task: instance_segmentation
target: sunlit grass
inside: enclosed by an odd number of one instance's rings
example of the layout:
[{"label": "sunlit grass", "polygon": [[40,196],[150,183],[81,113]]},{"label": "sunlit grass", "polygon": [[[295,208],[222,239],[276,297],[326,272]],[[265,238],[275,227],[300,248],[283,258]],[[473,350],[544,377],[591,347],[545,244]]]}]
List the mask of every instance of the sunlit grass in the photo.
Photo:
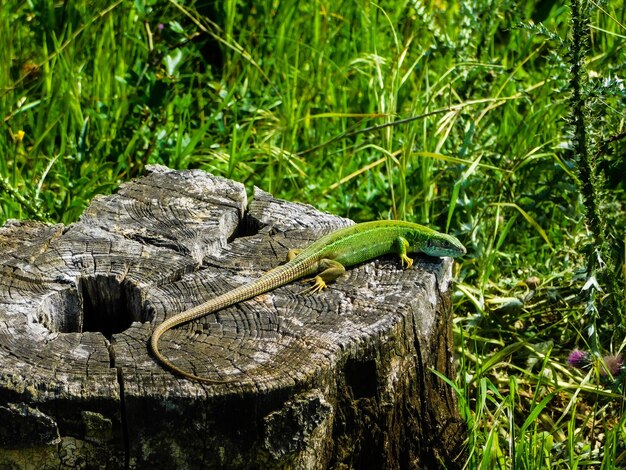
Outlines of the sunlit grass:
[{"label": "sunlit grass", "polygon": [[[623,386],[602,375],[602,354],[618,354],[623,348],[624,328],[607,318],[598,328],[602,351],[585,372],[567,366],[568,353],[574,348],[589,349],[589,318],[580,296],[589,241],[582,213],[569,118],[568,3],[543,1],[550,9],[508,1],[429,2],[229,1],[201,5],[193,2],[44,2],[38,5],[10,0],[0,5],[0,220],[23,218],[69,223],[77,219],[94,195],[112,191],[123,181],[140,175],[147,164],[158,163],[177,168],[199,168],[262,188],[284,198],[303,202],[359,221],[390,217],[414,220],[456,234],[470,250],[456,270],[455,319],[458,377],[447,378],[458,394],[460,411],[468,425],[468,468],[617,468],[626,464]],[[591,6],[591,53],[588,68],[596,103],[592,121],[606,143],[605,173],[608,193],[605,215],[611,219],[623,265],[624,188],[619,156],[623,154],[623,110],[624,6],[614,0]]]}]

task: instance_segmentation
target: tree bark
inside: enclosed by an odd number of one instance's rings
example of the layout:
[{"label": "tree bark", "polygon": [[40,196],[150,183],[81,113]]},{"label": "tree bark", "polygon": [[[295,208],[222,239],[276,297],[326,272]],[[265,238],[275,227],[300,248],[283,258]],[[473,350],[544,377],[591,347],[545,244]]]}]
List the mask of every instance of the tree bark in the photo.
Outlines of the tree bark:
[{"label": "tree bark", "polygon": [[147,342],[154,327],[166,318],[256,278],[283,261],[289,248],[302,247],[331,230],[353,223],[305,205],[281,201],[256,188],[249,209],[243,185],[199,171],[175,171],[153,165],[146,176],[121,186],[116,195],[96,197],[78,222],[68,226],[11,221],[0,228],[0,462],[1,468],[155,468],[358,468],[379,469],[461,467],[465,432],[452,389],[432,371],[454,378],[450,293],[452,260],[416,255],[414,267],[404,271],[392,255],[353,268],[321,294],[301,295],[303,287],[298,281],[172,330],[162,337],[161,351],[181,368],[214,379],[238,379],[226,384],[206,385],[180,378],[161,367],[150,354]]}]

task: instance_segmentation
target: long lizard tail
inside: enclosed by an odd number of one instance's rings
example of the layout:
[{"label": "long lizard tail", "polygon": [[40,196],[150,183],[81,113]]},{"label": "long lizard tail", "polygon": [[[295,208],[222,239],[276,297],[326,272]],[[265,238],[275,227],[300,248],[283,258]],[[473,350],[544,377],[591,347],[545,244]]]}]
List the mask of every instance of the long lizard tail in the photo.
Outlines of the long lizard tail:
[{"label": "long lizard tail", "polygon": [[239,287],[229,292],[225,293],[167,319],[157,326],[153,332],[150,341],[150,347],[156,359],[169,370],[188,379],[211,384],[218,384],[231,383],[240,380],[236,378],[228,379],[212,379],[199,376],[183,370],[174,364],[159,351],[158,342],[162,335],[172,328],[204,316],[274,289],[306,275],[312,271],[313,261],[309,259],[301,263],[297,258],[284,265],[276,268],[265,274],[257,280]]}]

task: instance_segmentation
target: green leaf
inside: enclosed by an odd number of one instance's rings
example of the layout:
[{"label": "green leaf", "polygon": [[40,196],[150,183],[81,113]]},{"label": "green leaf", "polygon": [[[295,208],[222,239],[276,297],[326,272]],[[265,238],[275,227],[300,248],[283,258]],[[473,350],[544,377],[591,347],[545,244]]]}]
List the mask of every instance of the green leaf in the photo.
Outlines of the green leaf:
[{"label": "green leaf", "polygon": [[514,203],[494,203],[493,205],[505,207],[512,207],[516,209],[531,225],[539,234],[544,240],[552,250],[553,246],[548,237],[546,233],[541,226],[537,223],[535,219],[518,205]]},{"label": "green leaf", "polygon": [[184,55],[181,49],[176,49],[171,53],[164,57],[164,64],[166,68],[168,75],[173,76],[176,74],[177,69],[181,63]]}]

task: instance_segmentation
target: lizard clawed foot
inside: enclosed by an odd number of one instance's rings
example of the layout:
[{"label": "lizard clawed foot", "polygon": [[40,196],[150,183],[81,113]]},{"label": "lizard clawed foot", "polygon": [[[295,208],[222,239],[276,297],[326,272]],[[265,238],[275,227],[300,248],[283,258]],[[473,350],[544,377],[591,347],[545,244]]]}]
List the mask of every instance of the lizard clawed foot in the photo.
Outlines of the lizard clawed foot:
[{"label": "lizard clawed foot", "polygon": [[327,288],[327,285],[323,279],[319,276],[315,276],[314,278],[305,279],[300,282],[306,283],[309,282],[314,284],[300,292],[300,294],[304,294],[317,293]]},{"label": "lizard clawed foot", "polygon": [[406,255],[404,254],[400,254],[400,261],[403,267],[406,265],[407,270],[408,269],[412,266],[413,266],[413,260]]}]

